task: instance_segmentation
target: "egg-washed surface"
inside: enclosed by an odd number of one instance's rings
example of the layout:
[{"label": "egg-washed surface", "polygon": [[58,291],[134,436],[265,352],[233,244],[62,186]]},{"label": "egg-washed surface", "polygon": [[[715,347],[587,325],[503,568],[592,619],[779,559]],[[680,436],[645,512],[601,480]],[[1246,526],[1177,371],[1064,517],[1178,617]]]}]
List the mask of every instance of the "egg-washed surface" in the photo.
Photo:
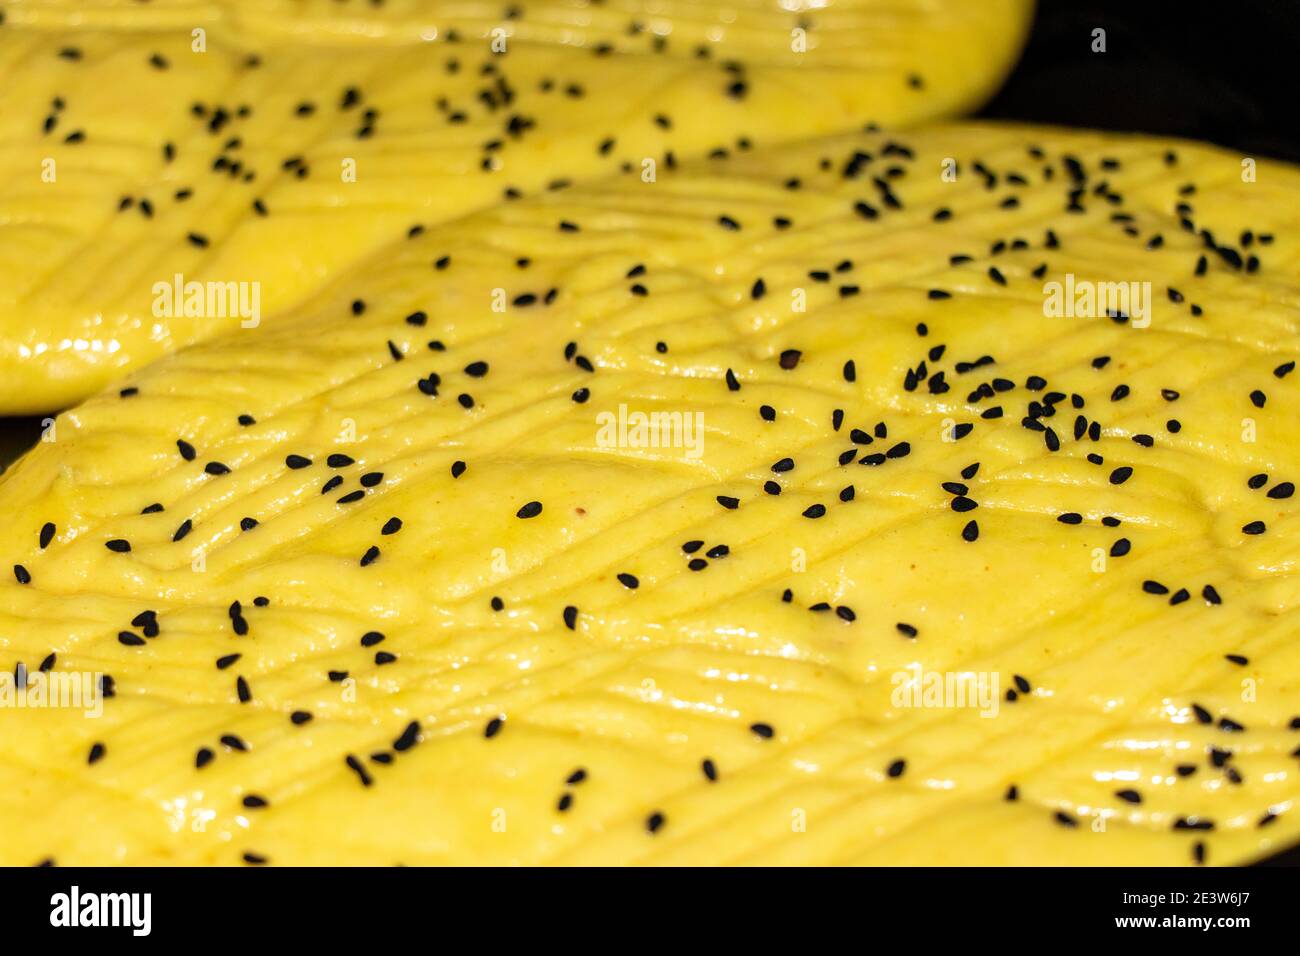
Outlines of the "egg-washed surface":
[{"label": "egg-washed surface", "polygon": [[[0,591],[0,651],[5,671],[102,674],[111,692],[98,719],[67,708],[0,709],[0,858],[7,863],[489,863],[1228,864],[1252,860],[1296,841],[1300,718],[1295,480],[1298,476],[1296,171],[1266,162],[1244,183],[1240,156],[1184,143],[1028,128],[965,126],[899,134],[862,134],[686,165],[650,184],[624,179],[509,204],[396,243],[272,329],[234,333],[170,357],[56,420],[55,432],[0,482],[0,555],[16,567]],[[1050,316],[1049,282],[1150,282],[1151,297],[1096,315]],[[934,689],[963,675],[987,682],[964,699]],[[637,423],[653,412],[671,416],[656,448]]]},{"label": "egg-washed surface", "polygon": [[[404,233],[494,203],[606,174],[648,177],[689,158],[879,123],[892,126],[968,109],[994,90],[1021,45],[1031,9],[1025,0],[981,4],[843,0],[822,11],[790,12],[768,2],[731,7],[711,3],[596,5],[557,1],[523,4],[264,2],[235,3],[13,3],[0,8],[0,74],[8,77],[0,140],[0,413],[42,412],[66,406],[162,354],[244,324],[267,322],[347,267]],[[235,288],[241,297],[186,309],[161,297],[160,286],[190,283]]]}]

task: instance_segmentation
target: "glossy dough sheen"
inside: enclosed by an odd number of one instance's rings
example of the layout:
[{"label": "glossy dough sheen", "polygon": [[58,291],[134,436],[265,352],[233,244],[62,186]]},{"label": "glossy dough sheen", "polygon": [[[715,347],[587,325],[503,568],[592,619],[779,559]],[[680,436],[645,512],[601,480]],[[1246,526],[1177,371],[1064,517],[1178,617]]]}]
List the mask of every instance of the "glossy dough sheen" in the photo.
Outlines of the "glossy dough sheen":
[{"label": "glossy dough sheen", "polygon": [[[229,330],[230,319],[157,315],[152,288],[180,273],[189,281],[260,282],[262,318],[267,321],[417,222],[430,225],[501,200],[628,168],[637,175],[647,157],[664,166],[747,140],[756,145],[856,129],[869,122],[895,126],[971,109],[995,89],[1020,48],[1031,15],[1028,0],[909,0],[843,0],[809,13],[788,12],[774,3],[665,2],[649,15],[645,3],[549,1],[540,3],[316,2],[10,2],[0,25],[0,76],[8,77],[0,129],[0,413],[43,412],[69,405],[160,355]],[[806,29],[806,52],[791,52],[795,28]],[[191,52],[196,27],[204,31],[205,53]],[[504,52],[493,52],[494,30],[506,38]]]},{"label": "glossy dough sheen", "polygon": [[[1267,161],[1243,184],[1239,156],[1189,144],[1028,128],[961,127],[839,138],[687,165],[649,185],[629,178],[505,205],[393,245],[272,329],[235,333],[155,363],[129,384],[73,410],[0,484],[0,552],[32,578],[0,587],[3,662],[110,673],[117,689],[98,721],[64,711],[0,711],[0,856],[6,862],[314,863],[1236,863],[1285,847],[1297,838],[1297,504],[1281,492],[1299,476],[1296,171]],[[1043,283],[1065,276],[1153,284],[1149,329],[1124,319],[1045,317]],[[627,409],[703,414],[703,455],[602,442],[597,415]],[[998,674],[999,711],[898,705],[893,677],[909,668]],[[126,647],[116,638],[142,610],[154,610],[161,633]]]}]

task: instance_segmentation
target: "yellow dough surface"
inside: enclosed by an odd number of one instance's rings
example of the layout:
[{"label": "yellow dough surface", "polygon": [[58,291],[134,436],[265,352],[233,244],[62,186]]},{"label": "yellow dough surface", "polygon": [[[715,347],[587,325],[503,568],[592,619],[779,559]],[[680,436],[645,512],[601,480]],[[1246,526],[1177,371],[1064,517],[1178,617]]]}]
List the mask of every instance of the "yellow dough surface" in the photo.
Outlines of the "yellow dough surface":
[{"label": "yellow dough surface", "polygon": [[268,321],[401,234],[493,204],[617,172],[640,177],[712,153],[879,125],[896,126],[969,110],[993,92],[1020,49],[1032,12],[1029,0],[843,0],[809,10],[774,2],[583,2],[556,0],[523,4],[259,0],[157,3],[16,1],[0,5],[0,75],[7,77],[0,123],[0,415],[63,408],[165,353],[228,331],[239,319],[158,308],[155,284],[175,281],[246,283],[257,291],[256,321]]},{"label": "yellow dough surface", "polygon": [[[1026,127],[965,126],[857,134],[685,163],[649,184],[628,176],[505,204],[391,244],[270,328],[237,331],[170,356],[58,418],[45,440],[0,481],[0,666],[39,684],[57,673],[108,676],[101,717],[58,707],[0,708],[0,862],[11,864],[1235,864],[1288,847],[1300,836],[1298,607],[1300,267],[1296,170],[1194,144]],[[1149,282],[1125,312],[1049,315],[1055,283]],[[979,707],[933,691],[935,676],[992,688]],[[653,412],[675,417],[655,444],[635,424]]]}]

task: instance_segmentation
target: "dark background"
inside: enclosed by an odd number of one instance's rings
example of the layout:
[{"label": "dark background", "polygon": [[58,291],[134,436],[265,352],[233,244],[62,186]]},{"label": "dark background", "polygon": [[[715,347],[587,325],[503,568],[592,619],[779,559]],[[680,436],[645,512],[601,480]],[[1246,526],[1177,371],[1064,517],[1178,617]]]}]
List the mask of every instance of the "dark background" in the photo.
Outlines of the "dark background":
[{"label": "dark background", "polygon": [[[1203,139],[1250,155],[1300,161],[1300,141],[1296,128],[1297,57],[1300,53],[1300,3],[1285,0],[1040,0],[1029,43],[1003,90],[978,116]],[[1092,53],[1092,30],[1106,30],[1106,53]]]},{"label": "dark background", "polygon": [[[988,118],[1150,133],[1209,141],[1254,156],[1266,156],[1300,162],[1296,70],[1300,52],[1300,3],[1282,0],[1040,0],[1029,42],[1004,88],[977,116]],[[0,468],[39,438],[40,418],[0,419]],[[1300,865],[1299,847],[1268,860],[1272,864]],[[1092,31],[1098,27],[1106,30],[1106,53],[1092,52]]]}]

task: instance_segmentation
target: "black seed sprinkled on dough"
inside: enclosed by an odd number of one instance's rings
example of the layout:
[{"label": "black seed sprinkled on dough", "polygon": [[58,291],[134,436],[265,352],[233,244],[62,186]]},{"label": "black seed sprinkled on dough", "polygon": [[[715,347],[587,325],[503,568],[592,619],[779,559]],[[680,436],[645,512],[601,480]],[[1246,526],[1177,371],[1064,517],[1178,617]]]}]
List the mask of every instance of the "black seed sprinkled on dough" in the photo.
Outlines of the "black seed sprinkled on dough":
[{"label": "black seed sprinkled on dough", "polygon": [[639,580],[633,575],[629,573],[623,572],[617,575],[618,580],[626,587],[630,589],[635,589],[639,587]]},{"label": "black seed sprinkled on dough", "polygon": [[735,392],[740,390],[741,385],[734,373],[732,369],[728,368],[725,374],[725,378],[726,384],[729,390]]},{"label": "black seed sprinkled on dough", "polygon": [[101,742],[95,742],[92,745],[88,754],[87,763],[93,765],[103,758],[106,752],[105,745]]},{"label": "black seed sprinkled on dough", "polygon": [[891,778],[897,778],[902,776],[906,768],[906,761],[902,759],[897,759],[890,763],[886,770],[887,775]]},{"label": "black seed sprinkled on dough", "polygon": [[183,439],[177,439],[176,443],[179,451],[183,459],[187,461],[193,461],[197,454],[193,445]]},{"label": "black seed sprinkled on dough", "polygon": [[756,735],[764,739],[770,739],[776,734],[774,729],[770,724],[760,722],[751,724],[749,729]]},{"label": "black seed sprinkled on dough", "polygon": [[497,716],[490,719],[487,723],[484,730],[484,737],[490,739],[496,736],[504,726],[505,717]]},{"label": "black seed sprinkled on dough", "polygon": [[196,768],[200,769],[207,765],[215,757],[215,753],[210,748],[202,747],[196,752],[195,763]]},{"label": "black seed sprinkled on dough", "polygon": [[309,467],[312,463],[311,459],[297,454],[289,454],[285,459],[285,463],[288,468],[296,470]]},{"label": "black seed sprinkled on dough", "polygon": [[720,495],[716,497],[717,502],[725,508],[729,510],[734,510],[738,508],[739,504],[739,499],[729,496]]},{"label": "black seed sprinkled on dough", "polygon": [[577,621],[578,611],[576,606],[570,605],[563,608],[562,617],[566,627],[570,630],[575,630]]},{"label": "black seed sprinkled on dough", "polygon": [[1264,522],[1259,520],[1255,520],[1246,524],[1242,528],[1243,533],[1250,535],[1258,535],[1263,534],[1266,530],[1266,526]]},{"label": "black seed sprinkled on dough", "polygon": [[1079,822],[1072,816],[1062,811],[1058,811],[1054,813],[1054,818],[1057,823],[1068,828],[1076,828]]},{"label": "black seed sprinkled on dough", "polygon": [[367,787],[372,786],[373,780],[361,762],[356,756],[350,754],[345,757],[345,765],[352,770],[358,777],[363,786]]},{"label": "black seed sprinkled on dough", "polygon": [[111,551],[117,553],[126,553],[131,551],[131,545],[126,539],[112,539],[105,543],[106,548]]},{"label": "black seed sprinkled on dough", "polygon": [[42,550],[46,549],[53,539],[56,533],[56,525],[52,522],[45,522],[39,532],[39,546]]},{"label": "black seed sprinkled on dough", "polygon": [[212,476],[220,476],[230,473],[230,468],[222,462],[212,461],[205,465],[204,472]]},{"label": "black seed sprinkled on dough", "polygon": [[898,631],[904,636],[910,638],[916,638],[919,633],[918,629],[913,625],[903,622],[898,622],[895,626]]},{"label": "black seed sprinkled on dough", "polygon": [[530,501],[519,508],[516,513],[517,518],[528,519],[535,517],[541,513],[543,509],[542,503],[538,501]]},{"label": "black seed sprinkled on dough", "polygon": [[663,827],[666,822],[666,817],[662,812],[656,811],[648,816],[646,822],[646,828],[652,834],[657,832]]},{"label": "black seed sprinkled on dough", "polygon": [[32,578],[28,570],[22,564],[15,564],[13,567],[14,574],[18,584],[23,585],[31,584]]}]

